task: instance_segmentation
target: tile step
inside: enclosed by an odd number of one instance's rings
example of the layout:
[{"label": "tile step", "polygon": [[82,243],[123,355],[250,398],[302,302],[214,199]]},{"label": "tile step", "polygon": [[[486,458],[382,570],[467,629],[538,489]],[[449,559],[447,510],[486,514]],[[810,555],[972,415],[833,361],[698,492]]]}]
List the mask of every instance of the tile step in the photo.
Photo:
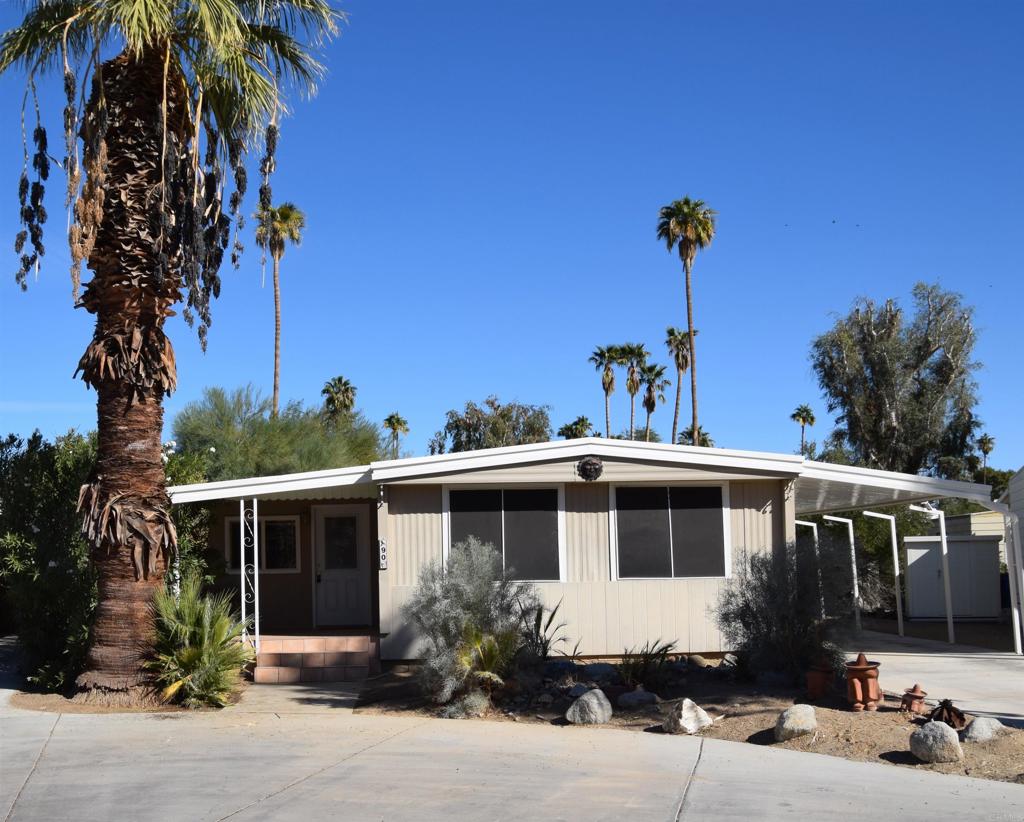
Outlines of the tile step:
[{"label": "tile step", "polygon": [[253,681],[258,684],[284,684],[306,682],[352,682],[364,680],[369,674],[369,668],[365,666],[344,666],[313,668],[306,668],[271,666],[257,666],[253,672]]}]

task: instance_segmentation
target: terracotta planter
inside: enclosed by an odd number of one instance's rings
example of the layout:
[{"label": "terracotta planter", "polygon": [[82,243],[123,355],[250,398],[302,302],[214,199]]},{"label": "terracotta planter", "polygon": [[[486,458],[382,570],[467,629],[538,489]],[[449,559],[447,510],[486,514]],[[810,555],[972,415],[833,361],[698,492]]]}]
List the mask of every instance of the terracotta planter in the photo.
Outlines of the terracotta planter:
[{"label": "terracotta planter", "polygon": [[854,711],[877,711],[877,704],[882,698],[878,676],[879,662],[867,660],[864,654],[860,653],[855,661],[845,663],[846,670],[848,698]]},{"label": "terracotta planter", "polygon": [[927,695],[921,688],[920,684],[915,683],[912,688],[906,690],[901,700],[901,711],[919,715],[923,715],[928,710],[925,704],[924,700]]},{"label": "terracotta planter", "polygon": [[831,667],[823,666],[813,666],[806,673],[807,692],[809,700],[816,700],[822,698],[832,690],[832,686],[835,674]]}]

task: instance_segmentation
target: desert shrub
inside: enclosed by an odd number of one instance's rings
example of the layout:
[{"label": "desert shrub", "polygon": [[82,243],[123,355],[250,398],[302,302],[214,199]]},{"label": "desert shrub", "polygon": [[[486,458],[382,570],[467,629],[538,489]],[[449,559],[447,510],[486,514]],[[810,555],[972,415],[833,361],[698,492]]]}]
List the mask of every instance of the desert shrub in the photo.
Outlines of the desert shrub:
[{"label": "desert shrub", "polygon": [[425,655],[420,671],[421,683],[428,696],[438,704],[446,704],[476,683],[473,667],[466,664],[471,656],[466,639],[489,637],[503,650],[510,635],[518,638],[522,610],[535,608],[538,601],[533,585],[513,580],[502,568],[501,558],[493,546],[471,537],[452,546],[446,566],[436,562],[424,567],[411,597],[404,610],[406,616],[417,628],[425,643]]},{"label": "desert shrub", "polygon": [[22,652],[22,667],[31,682],[48,691],[69,689],[83,668],[96,601],[96,589],[85,542],[81,537],[76,505],[80,487],[87,479],[95,460],[94,440],[72,431],[50,443],[37,432],[25,440],[12,435],[0,442],[0,591],[13,618]]},{"label": "desert shrub", "polygon": [[188,707],[224,706],[239,688],[243,668],[252,658],[252,648],[242,640],[244,625],[232,610],[230,593],[203,594],[201,577],[195,574],[182,577],[179,596],[165,589],[158,592],[154,601],[155,640],[153,658],[148,664],[164,700],[178,702]]},{"label": "desert shrub", "polygon": [[722,590],[715,611],[717,622],[728,644],[740,654],[744,667],[752,672],[776,671],[788,674],[797,682],[811,665],[826,662],[834,667],[842,666],[842,654],[827,638],[842,629],[841,623],[821,619],[818,595],[808,595],[807,588],[798,572],[795,546],[789,546],[786,550],[775,554],[748,554],[741,557],[735,573]]},{"label": "desert shrub", "polygon": [[564,621],[556,624],[557,615],[562,603],[561,599],[552,609],[548,609],[538,602],[535,606],[521,609],[521,631],[523,652],[539,662],[549,658],[556,646],[563,646],[570,640],[563,632],[567,625]]},{"label": "desert shrub", "polygon": [[625,684],[632,687],[642,685],[648,691],[655,691],[663,687],[667,680],[669,655],[675,649],[675,642],[663,642],[659,639],[647,642],[639,649],[627,648],[624,652],[622,660],[616,666]]},{"label": "desert shrub", "polygon": [[474,684],[487,694],[505,684],[504,679],[512,667],[516,656],[520,648],[521,638],[515,630],[506,630],[495,635],[482,633],[473,626],[468,626],[466,634],[458,650],[459,663],[465,671],[467,683]]},{"label": "desert shrub", "polygon": [[439,713],[443,718],[454,719],[462,719],[481,716],[486,713],[490,706],[490,700],[487,694],[480,690],[471,690],[442,707]]}]

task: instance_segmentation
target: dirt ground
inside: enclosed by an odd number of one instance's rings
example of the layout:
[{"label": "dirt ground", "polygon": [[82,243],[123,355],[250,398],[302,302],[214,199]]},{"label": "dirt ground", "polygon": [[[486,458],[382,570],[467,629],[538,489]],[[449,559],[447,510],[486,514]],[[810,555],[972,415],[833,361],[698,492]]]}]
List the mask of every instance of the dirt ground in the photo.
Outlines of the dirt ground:
[{"label": "dirt ground", "polygon": [[[842,698],[832,697],[814,703],[819,728],[815,735],[776,744],[773,731],[779,712],[803,699],[799,690],[783,688],[757,688],[754,684],[725,680],[708,672],[665,688],[668,698],[638,712],[616,709],[609,727],[660,734],[662,720],[674,701],[687,695],[717,720],[703,735],[713,738],[773,746],[864,761],[885,763],[909,768],[1024,784],[1024,730],[1009,729],[989,743],[963,743],[964,762],[945,764],[921,763],[909,753],[909,736],[921,719],[914,719],[899,712],[899,700],[890,696],[876,712],[853,713]],[[355,709],[359,713],[413,713],[425,716],[436,716],[437,710],[422,697],[411,669],[393,670],[368,683]],[[497,708],[481,718],[487,721],[510,721],[566,725],[563,714],[572,700],[561,696],[548,705],[519,709]],[[623,689],[608,689],[612,704]]]}]

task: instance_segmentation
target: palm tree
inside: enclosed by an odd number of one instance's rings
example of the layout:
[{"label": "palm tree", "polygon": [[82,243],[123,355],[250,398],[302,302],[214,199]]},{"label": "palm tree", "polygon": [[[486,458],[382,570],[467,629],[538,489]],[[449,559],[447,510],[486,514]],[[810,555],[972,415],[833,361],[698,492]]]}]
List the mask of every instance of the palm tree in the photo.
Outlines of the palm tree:
[{"label": "palm tree", "polygon": [[671,385],[671,381],[664,378],[666,367],[658,364],[645,364],[641,369],[640,375],[645,391],[642,403],[647,415],[645,433],[645,441],[650,441],[651,427],[651,418],[659,402],[665,403],[665,389]]},{"label": "palm tree", "polygon": [[[161,449],[164,397],[176,387],[175,356],[163,326],[180,302],[187,322],[199,321],[198,336],[205,348],[211,301],[220,291],[219,270],[244,193],[246,153],[264,145],[260,198],[269,203],[278,118],[289,92],[312,92],[323,69],[311,52],[336,33],[340,14],[325,0],[33,0],[19,25],[0,36],[0,73],[22,66],[28,75],[26,100],[39,112],[34,80],[48,69],[62,70],[66,100],[61,168],[66,171],[71,278],[77,298],[83,261],[93,274],[77,302],[97,319],[93,337],[77,367],[97,395],[97,464],[89,482],[81,490],[79,505],[98,580],[98,601],[89,652],[78,685],[95,697],[128,702],[145,694],[145,657],[153,639],[152,603],[178,541],[169,511]],[[51,163],[45,129],[39,119],[31,134],[35,155],[26,161],[19,185],[21,229],[14,244],[22,262],[15,279],[22,285],[43,254],[44,196]]]},{"label": "palm tree", "polygon": [[557,435],[566,439],[576,439],[588,437],[594,431],[594,427],[590,420],[585,416],[578,416],[575,420],[562,426],[557,432]]},{"label": "palm tree", "polygon": [[810,406],[806,404],[800,404],[790,416],[791,420],[798,423],[801,429],[800,452],[801,455],[805,454],[806,449],[805,430],[806,426],[813,426],[816,421],[814,413]]},{"label": "palm tree", "polygon": [[684,266],[691,390],[692,410],[691,430],[699,430],[696,373],[693,315],[692,270],[697,252],[709,246],[715,234],[717,213],[700,200],[691,200],[688,196],[660,208],[657,229],[657,238],[665,243],[669,252],[676,248]]},{"label": "palm tree", "polygon": [[698,441],[694,443],[692,427],[689,426],[681,431],[678,438],[678,444],[683,445],[697,445],[701,447],[715,447],[714,441],[703,428],[699,428],[699,436]]},{"label": "palm tree", "polygon": [[601,383],[605,398],[605,411],[606,437],[611,437],[610,430],[610,397],[615,388],[615,375],[614,368],[622,362],[620,346],[597,346],[588,361],[595,365],[596,370],[601,371]]},{"label": "palm tree", "polygon": [[340,417],[351,413],[354,408],[357,389],[349,380],[339,375],[326,382],[321,392],[324,399],[324,412],[329,422],[336,422]]},{"label": "palm tree", "polygon": [[279,206],[260,209],[256,216],[257,221],[256,236],[257,243],[268,250],[273,262],[273,276],[275,320],[273,391],[271,417],[278,417],[279,408],[281,315],[280,306],[280,265],[287,241],[297,246],[301,243],[302,233],[305,227],[305,215],[294,203],[286,202]]},{"label": "palm tree", "polygon": [[978,446],[983,456],[983,484],[987,484],[987,459],[989,454],[994,450],[995,442],[995,438],[985,433],[978,438]]},{"label": "palm tree", "polygon": [[[688,333],[675,327],[669,326],[666,330],[666,344],[677,371],[676,395],[671,440],[674,444],[677,440],[678,427],[681,399],[683,375],[690,365],[690,356],[689,337]],[[694,330],[694,337],[698,332]]]},{"label": "palm tree", "polygon": [[646,364],[649,354],[644,345],[640,343],[626,343],[618,347],[619,357],[619,364],[626,366],[627,370],[626,386],[630,399],[630,413],[629,438],[633,439],[635,428],[635,397],[639,393],[641,386],[640,369]]},{"label": "palm tree", "polygon": [[398,459],[399,455],[399,444],[400,436],[409,433],[408,421],[395,411],[384,419],[384,426],[390,433],[390,446],[393,459]]}]

